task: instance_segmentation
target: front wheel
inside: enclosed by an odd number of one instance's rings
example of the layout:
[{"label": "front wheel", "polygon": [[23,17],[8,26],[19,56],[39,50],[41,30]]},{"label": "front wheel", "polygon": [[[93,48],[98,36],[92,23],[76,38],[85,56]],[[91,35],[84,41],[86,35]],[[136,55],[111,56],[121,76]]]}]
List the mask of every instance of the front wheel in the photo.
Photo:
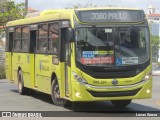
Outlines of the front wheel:
[{"label": "front wheel", "polygon": [[21,70],[19,70],[18,73],[17,78],[18,76],[18,90],[19,94],[23,95],[26,94],[27,90],[28,89],[24,87],[23,75]]},{"label": "front wheel", "polygon": [[60,98],[60,92],[58,83],[56,79],[54,79],[52,83],[51,95],[53,103],[58,106],[65,106],[65,105],[67,102],[68,101],[62,98]]},{"label": "front wheel", "polygon": [[132,100],[112,100],[111,102],[114,106],[119,107],[124,107],[130,104]]}]

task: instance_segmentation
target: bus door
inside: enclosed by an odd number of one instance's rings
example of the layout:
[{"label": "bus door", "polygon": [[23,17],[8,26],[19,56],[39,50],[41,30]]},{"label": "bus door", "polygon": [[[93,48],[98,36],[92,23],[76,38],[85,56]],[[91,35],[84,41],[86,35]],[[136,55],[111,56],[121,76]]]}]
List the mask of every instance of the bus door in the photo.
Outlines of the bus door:
[{"label": "bus door", "polygon": [[70,57],[71,53],[70,48],[71,50],[70,45],[70,43],[68,39],[68,29],[70,28],[63,28],[61,32],[62,36],[61,34],[62,38],[62,43],[63,47],[61,47],[61,51],[64,52],[60,55],[64,55],[62,57],[64,61],[64,73],[65,77],[64,75],[65,90],[65,96],[68,97],[69,97],[69,87],[70,81],[69,81],[71,78],[71,61]]},{"label": "bus door", "polygon": [[14,33],[13,32],[9,32],[9,53],[7,57],[8,59],[9,57],[8,62],[9,74],[9,78],[6,79],[11,79],[9,80],[13,81],[12,68],[12,63],[13,49],[13,43]]},{"label": "bus door", "polygon": [[30,60],[31,58],[30,62],[31,60],[30,64],[30,68],[32,69],[30,69],[31,87],[33,88],[37,86],[37,84],[35,78],[35,61],[36,47],[37,32],[36,30],[32,30],[31,32],[30,30]]}]

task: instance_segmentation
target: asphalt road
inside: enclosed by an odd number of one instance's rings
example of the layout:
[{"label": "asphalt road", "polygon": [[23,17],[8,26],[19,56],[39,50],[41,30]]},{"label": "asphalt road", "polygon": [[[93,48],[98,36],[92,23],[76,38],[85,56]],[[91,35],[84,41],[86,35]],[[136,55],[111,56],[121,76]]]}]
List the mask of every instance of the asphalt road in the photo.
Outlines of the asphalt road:
[{"label": "asphalt road", "polygon": [[117,108],[112,105],[109,101],[101,102],[93,102],[75,103],[75,104],[71,106],[63,107],[56,106],[52,104],[52,101],[50,96],[46,94],[40,93],[39,92],[35,94],[21,95],[18,94],[17,86],[11,83],[10,84],[8,80],[0,80],[0,111],[72,111],[70,112],[74,114],[73,109],[77,111],[81,111],[79,112],[85,114],[83,115],[90,113],[100,114],[103,116],[102,114],[105,112],[116,111],[116,112],[123,111],[129,111],[127,112],[134,111],[160,111],[160,76],[153,76],[153,94],[152,98],[146,99],[133,100],[132,102],[129,106],[122,108]]}]

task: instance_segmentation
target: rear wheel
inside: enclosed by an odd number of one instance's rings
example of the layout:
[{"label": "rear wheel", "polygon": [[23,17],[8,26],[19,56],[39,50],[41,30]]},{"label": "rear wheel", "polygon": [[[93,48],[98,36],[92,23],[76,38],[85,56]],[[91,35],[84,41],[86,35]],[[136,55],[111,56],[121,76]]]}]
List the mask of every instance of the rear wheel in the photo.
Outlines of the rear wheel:
[{"label": "rear wheel", "polygon": [[27,90],[28,89],[24,87],[23,75],[21,70],[19,70],[18,73],[17,77],[18,79],[18,90],[19,94],[23,95],[26,94]]},{"label": "rear wheel", "polygon": [[130,104],[132,100],[112,100],[111,102],[114,106],[119,107],[124,107]]},{"label": "rear wheel", "polygon": [[59,86],[57,80],[58,79],[54,79],[52,83],[52,88],[51,95],[53,103],[58,106],[65,106],[65,105],[67,102],[68,101],[62,98],[60,98],[60,93]]}]

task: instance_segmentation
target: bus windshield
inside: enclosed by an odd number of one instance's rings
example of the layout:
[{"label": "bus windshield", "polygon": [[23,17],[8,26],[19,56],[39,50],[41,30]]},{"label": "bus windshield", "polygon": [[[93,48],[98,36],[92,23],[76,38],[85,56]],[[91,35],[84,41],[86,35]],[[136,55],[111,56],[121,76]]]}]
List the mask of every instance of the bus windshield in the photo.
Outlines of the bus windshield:
[{"label": "bus windshield", "polygon": [[149,32],[147,27],[143,27],[130,26],[128,27],[103,28],[101,27],[92,28],[94,27],[82,28],[77,28],[76,31],[76,55],[77,61],[84,65],[95,66],[112,66],[110,67],[117,66],[125,66],[130,65],[141,64],[148,60],[149,56]]}]

